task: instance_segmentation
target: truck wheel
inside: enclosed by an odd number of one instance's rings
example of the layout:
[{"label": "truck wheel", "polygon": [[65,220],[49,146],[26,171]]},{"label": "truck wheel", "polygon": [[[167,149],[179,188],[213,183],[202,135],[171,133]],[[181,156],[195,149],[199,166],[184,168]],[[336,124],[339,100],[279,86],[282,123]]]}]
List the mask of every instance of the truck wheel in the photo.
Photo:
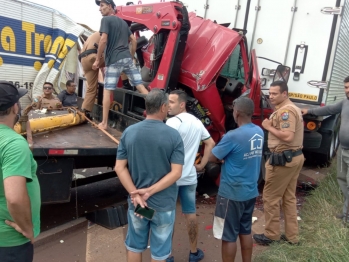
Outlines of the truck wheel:
[{"label": "truck wheel", "polygon": [[323,140],[328,141],[329,145],[320,147],[324,149],[324,151],[320,153],[311,153],[311,156],[309,156],[317,165],[325,167],[329,167],[331,165],[331,161],[334,156],[335,156],[339,143],[339,134],[337,128],[331,136],[327,135],[323,135]]},{"label": "truck wheel", "polygon": [[340,123],[341,121],[339,117],[335,120],[334,126],[332,123],[332,128],[327,126],[327,130],[331,128],[332,132],[327,132],[321,133],[322,137],[322,139],[321,144],[319,148],[313,151],[311,150],[308,152],[305,151],[305,156],[308,162],[309,160],[311,164],[313,164],[318,165],[323,167],[325,166],[327,167],[331,165],[331,161],[336,154],[336,151],[339,145],[339,131]]}]

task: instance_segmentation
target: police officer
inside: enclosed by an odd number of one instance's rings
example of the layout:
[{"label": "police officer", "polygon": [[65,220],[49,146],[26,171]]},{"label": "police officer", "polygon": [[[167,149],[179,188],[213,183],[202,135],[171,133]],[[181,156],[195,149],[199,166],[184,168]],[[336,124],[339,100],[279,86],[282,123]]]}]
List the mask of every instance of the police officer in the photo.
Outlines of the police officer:
[{"label": "police officer", "polygon": [[[79,55],[86,79],[88,84],[84,99],[82,106],[82,110],[91,112],[94,104],[97,92],[98,81],[98,77],[99,71],[94,69],[93,71],[92,66],[96,59],[97,53],[97,49],[96,47],[100,40],[100,32],[95,32],[87,39],[83,46],[83,52]],[[100,68],[104,67],[104,57],[100,57],[101,64]]]},{"label": "police officer", "polygon": [[33,109],[41,109],[45,108],[50,109],[57,109],[62,108],[62,104],[60,100],[55,96],[53,94],[53,84],[49,82],[45,82],[43,86],[43,93],[41,96],[34,98],[34,100],[32,104]]},{"label": "police officer", "polygon": [[263,195],[265,222],[265,234],[254,234],[253,237],[258,244],[267,245],[280,240],[280,200],[282,200],[282,207],[285,219],[285,235],[281,235],[281,239],[291,244],[298,244],[298,228],[296,202],[295,194],[298,176],[304,162],[304,157],[302,153],[303,134],[304,130],[303,121],[301,110],[292,103],[288,97],[288,87],[285,81],[276,81],[271,84],[269,91],[269,96],[271,104],[275,105],[275,111],[269,118],[263,121],[262,125],[268,132],[268,146],[271,153],[270,157],[266,164],[266,177]]}]

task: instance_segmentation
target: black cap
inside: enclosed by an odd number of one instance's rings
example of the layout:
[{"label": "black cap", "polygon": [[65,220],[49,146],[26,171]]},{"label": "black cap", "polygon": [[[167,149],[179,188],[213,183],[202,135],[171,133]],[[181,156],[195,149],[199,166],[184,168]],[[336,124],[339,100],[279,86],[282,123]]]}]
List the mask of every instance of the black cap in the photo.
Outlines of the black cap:
[{"label": "black cap", "polygon": [[95,1],[98,6],[100,6],[101,1],[105,1],[104,2],[111,5],[113,9],[114,8],[116,7],[116,6],[113,0],[96,0]]},{"label": "black cap", "polygon": [[19,101],[20,98],[25,95],[28,91],[27,89],[16,88],[14,85],[9,82],[5,81],[0,81],[0,111],[5,111]]}]

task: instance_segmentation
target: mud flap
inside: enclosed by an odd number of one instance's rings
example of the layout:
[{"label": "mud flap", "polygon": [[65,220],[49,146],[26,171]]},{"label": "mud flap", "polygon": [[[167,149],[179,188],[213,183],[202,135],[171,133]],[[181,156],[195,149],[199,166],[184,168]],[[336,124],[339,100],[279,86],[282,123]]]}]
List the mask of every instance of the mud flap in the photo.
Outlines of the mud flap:
[{"label": "mud flap", "polygon": [[71,191],[71,187],[74,164],[74,159],[71,158],[61,159],[50,158],[45,160],[41,159],[36,161],[38,165],[37,172],[37,176],[40,184],[41,192],[41,203],[61,203],[70,201]]},{"label": "mud flap", "polygon": [[118,206],[112,206],[104,209],[93,211],[95,212],[88,213],[85,218],[92,222],[104,227],[108,229],[114,229],[124,225],[128,224],[127,215],[127,211],[123,204]]}]

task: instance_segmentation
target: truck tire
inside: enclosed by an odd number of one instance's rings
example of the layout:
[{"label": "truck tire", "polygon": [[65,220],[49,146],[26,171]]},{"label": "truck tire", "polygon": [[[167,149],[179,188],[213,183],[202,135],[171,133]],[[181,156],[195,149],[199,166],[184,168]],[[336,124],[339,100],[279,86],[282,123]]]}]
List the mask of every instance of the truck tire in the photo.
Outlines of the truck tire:
[{"label": "truck tire", "polygon": [[329,133],[328,132],[324,133],[322,133],[322,140],[320,148],[314,152],[314,151],[308,154],[306,154],[306,158],[315,164],[321,166],[330,166],[332,158],[336,155],[336,151],[339,145],[339,132],[340,122],[340,118],[339,116],[336,120],[333,130],[333,132]]}]

